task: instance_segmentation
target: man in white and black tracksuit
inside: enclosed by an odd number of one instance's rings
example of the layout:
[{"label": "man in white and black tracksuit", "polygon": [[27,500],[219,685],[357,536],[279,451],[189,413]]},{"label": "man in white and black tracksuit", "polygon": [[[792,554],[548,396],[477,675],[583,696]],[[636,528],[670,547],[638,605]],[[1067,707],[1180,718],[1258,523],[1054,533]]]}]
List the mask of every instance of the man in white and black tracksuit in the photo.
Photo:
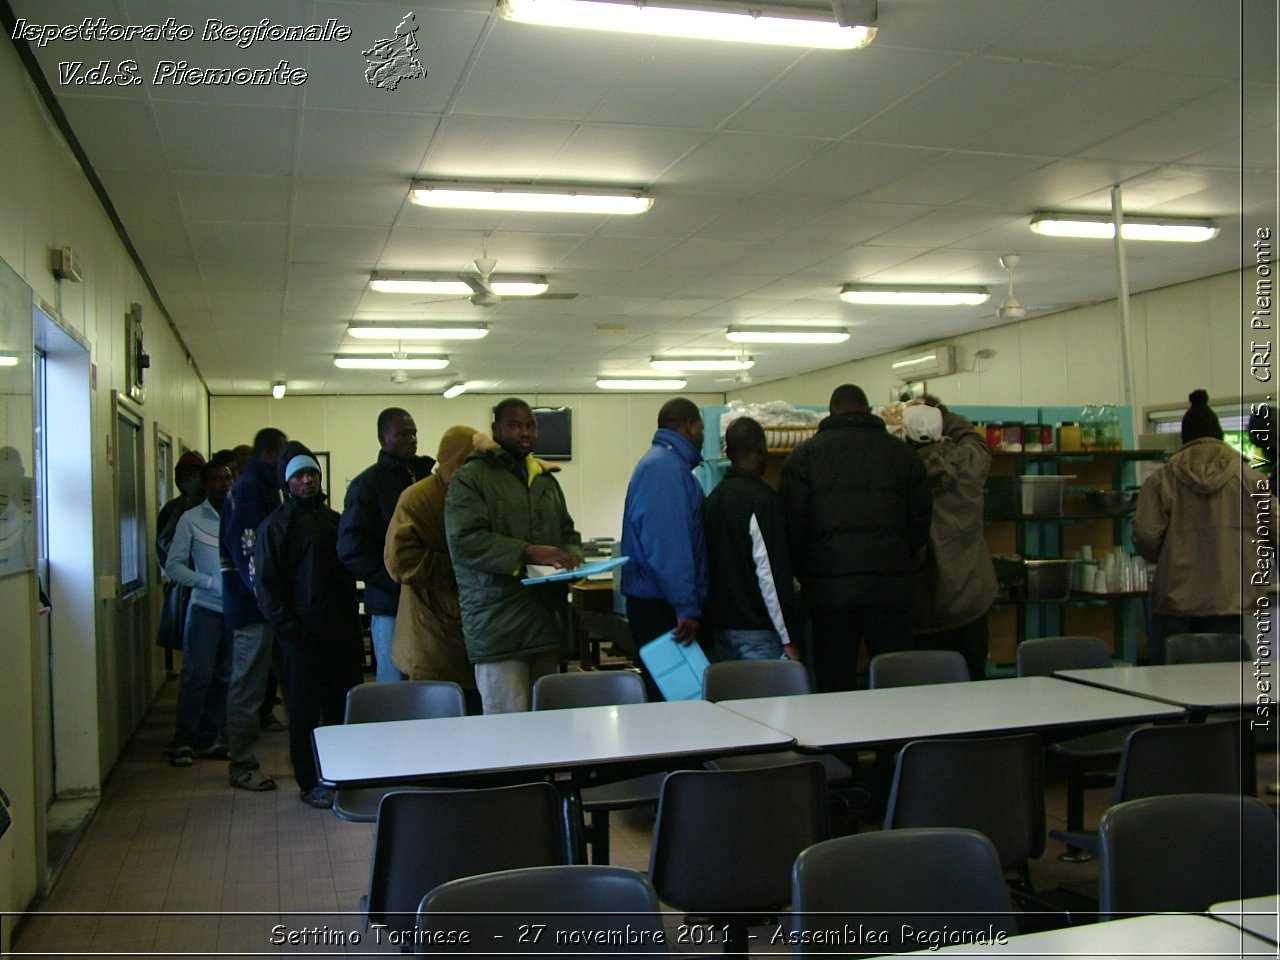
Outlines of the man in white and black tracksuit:
[{"label": "man in white and black tracksuit", "polygon": [[717,660],[799,658],[796,629],[796,605],[781,501],[762,478],[767,460],[767,449],[763,427],[748,416],[735,419],[725,432],[726,452],[732,465],[705,503],[704,520],[710,575],[710,594],[704,613],[712,631],[715,656]]}]

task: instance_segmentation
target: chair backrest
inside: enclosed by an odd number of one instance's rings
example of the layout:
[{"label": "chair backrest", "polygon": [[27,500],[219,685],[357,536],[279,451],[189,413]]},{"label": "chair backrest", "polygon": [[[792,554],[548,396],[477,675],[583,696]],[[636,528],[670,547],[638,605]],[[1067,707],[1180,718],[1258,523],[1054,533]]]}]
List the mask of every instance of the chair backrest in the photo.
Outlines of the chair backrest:
[{"label": "chair backrest", "polygon": [[1103,914],[1176,911],[1201,913],[1214,903],[1276,893],[1277,823],[1275,812],[1256,798],[1205,794],[1185,794],[1137,799],[1111,807],[1102,817],[1100,832],[1100,909]]},{"label": "chair backrest", "polygon": [[1033,734],[989,738],[925,740],[908,743],[899,754],[884,829],[942,827],[974,829],[991,839],[1004,870],[1024,869],[1027,861],[1041,856],[1045,843],[1045,808],[1042,742]]},{"label": "chair backrest", "polygon": [[441,883],[466,876],[521,867],[566,864],[568,845],[559,793],[547,782],[492,789],[389,793],[381,801],[374,841],[367,906],[368,920],[402,931],[412,930],[421,899]]},{"label": "chair backrest", "polygon": [[[421,901],[417,930],[434,937],[419,937],[418,955],[429,956],[481,953],[489,955],[528,952],[555,956],[586,953],[598,956],[621,954],[668,954],[658,897],[644,874],[630,868],[594,865],[528,867],[450,881],[434,889]],[[430,939],[462,931],[469,933],[465,942],[441,944]]]},{"label": "chair backrest", "polygon": [[948,650],[916,650],[882,653],[872,658],[869,667],[869,685],[871,689],[969,681],[970,677],[964,657],[959,652]]},{"label": "chair backrest", "polygon": [[1018,644],[1016,655],[1017,673],[1018,677],[1035,676],[1050,676],[1057,670],[1103,668],[1112,667],[1111,655],[1104,640],[1090,636],[1058,636],[1023,640]]},{"label": "chair backrest", "polygon": [[[998,855],[988,838],[975,831],[962,829],[924,828],[863,833],[828,840],[804,850],[796,861],[793,876],[793,930],[803,935],[851,929],[876,932],[876,940],[866,944],[867,953],[878,955],[930,948],[930,934],[949,932],[991,935],[1017,933]],[[810,936],[803,951],[848,954],[855,951],[845,937]]]},{"label": "chair backrest", "polygon": [[789,902],[791,869],[799,852],[830,835],[825,774],[819,762],[807,762],[742,770],[692,770],[670,773],[664,781],[653,838],[649,872],[650,880],[664,902],[692,914],[775,911]]},{"label": "chair backrest", "polygon": [[1117,776],[1114,798],[1115,803],[1158,795],[1199,793],[1241,793],[1241,729],[1236,722],[1161,725],[1136,728],[1126,739]]},{"label": "chair backrest", "polygon": [[710,664],[703,675],[703,699],[713,702],[726,700],[809,694],[810,690],[808,673],[804,665],[797,661],[780,660],[743,660],[723,661]]},{"label": "chair backrest", "polygon": [[1253,653],[1241,635],[1232,633],[1185,633],[1168,635],[1165,661],[1169,664],[1222,662],[1252,660]]},{"label": "chair backrest", "polygon": [[534,683],[532,695],[532,710],[540,710],[623,704],[644,703],[647,699],[644,683],[640,675],[628,670],[609,670],[551,674],[541,677]]},{"label": "chair backrest", "polygon": [[366,682],[351,688],[347,694],[344,723],[354,723],[461,716],[465,714],[465,703],[462,689],[458,684],[447,681],[404,681],[400,682]]}]

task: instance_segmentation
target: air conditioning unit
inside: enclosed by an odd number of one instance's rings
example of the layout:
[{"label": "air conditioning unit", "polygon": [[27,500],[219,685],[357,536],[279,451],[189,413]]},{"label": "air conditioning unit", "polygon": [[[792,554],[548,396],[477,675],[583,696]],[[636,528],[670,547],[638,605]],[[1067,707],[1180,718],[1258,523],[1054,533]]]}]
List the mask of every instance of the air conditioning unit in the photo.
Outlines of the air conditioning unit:
[{"label": "air conditioning unit", "polygon": [[945,344],[920,349],[891,363],[891,372],[899,381],[912,382],[955,373],[955,353],[953,345]]}]

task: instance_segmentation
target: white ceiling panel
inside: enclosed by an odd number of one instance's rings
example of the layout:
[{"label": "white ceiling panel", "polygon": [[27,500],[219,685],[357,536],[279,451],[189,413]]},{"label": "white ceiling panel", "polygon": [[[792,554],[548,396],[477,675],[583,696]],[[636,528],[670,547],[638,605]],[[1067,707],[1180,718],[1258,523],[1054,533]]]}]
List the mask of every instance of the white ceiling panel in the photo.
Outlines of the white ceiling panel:
[{"label": "white ceiling panel", "polygon": [[163,101],[152,104],[157,124],[164,143],[163,153],[170,168],[175,171],[282,175],[292,171],[296,135],[297,111],[289,108],[241,105],[205,104],[194,105],[173,101]]},{"label": "white ceiling panel", "polygon": [[379,178],[397,176],[409,179],[420,167],[437,125],[436,117],[428,115],[407,115],[364,111],[307,109],[302,118],[296,171],[304,176],[317,177],[355,176]]},{"label": "white ceiling panel", "polygon": [[[992,304],[966,311],[858,309],[837,300],[840,283],[866,279],[985,283],[998,295],[1006,278],[997,257],[1020,252],[1017,295],[1032,307],[1096,301],[1116,295],[1112,245],[1041,237],[1027,229],[1037,208],[1108,211],[1112,184],[1122,184],[1127,211],[1212,216],[1223,235],[1200,246],[1128,243],[1130,289],[1145,290],[1240,267],[1239,231],[1272,215],[1276,180],[1275,4],[1269,0],[879,0],[878,37],[863,51],[831,52],[612,36],[501,21],[491,0],[439,0],[416,8],[418,57],[427,73],[387,91],[366,83],[364,50],[391,35],[408,9],[388,0],[112,0],[12,0],[16,15],[64,23],[99,14],[121,24],[154,20],[319,23],[330,17],[353,29],[348,41],[303,43],[53,43],[35,51],[41,72],[133,240],[151,280],[214,392],[261,392],[281,378],[296,391],[429,393],[461,375],[508,393],[589,390],[601,369],[647,370],[647,357],[663,350],[729,351],[722,329],[731,322],[811,321],[852,325],[857,336],[835,351],[775,346],[754,350],[756,383],[996,323]],[[407,202],[413,176],[636,186],[656,198],[648,214],[615,217],[438,211]],[[491,326],[486,341],[450,346],[451,370],[396,387],[387,375],[336,371],[330,363],[352,317],[483,321]],[[505,271],[544,273],[574,300],[508,301],[487,310],[458,298],[374,294],[366,286],[375,268],[470,272],[484,251]],[[156,85],[149,74],[162,59],[229,69],[296,60],[309,74],[301,86]],[[139,59],[144,82],[128,87],[59,83],[59,61]],[[724,377],[691,375],[691,390],[724,392]]]},{"label": "white ceiling panel", "polygon": [[833,139],[842,137],[956,65],[959,57],[880,44],[878,40],[869,47],[847,56],[815,50],[733,116],[727,125],[728,129]]},{"label": "white ceiling panel", "polygon": [[292,179],[286,176],[246,176],[242,174],[182,173],[173,177],[184,217],[195,220],[275,222],[283,224],[289,220]]},{"label": "white ceiling panel", "polygon": [[442,120],[427,157],[418,174],[423,177],[487,179],[492,178],[535,179],[578,128],[578,123],[533,121],[516,118],[461,116],[453,115]]},{"label": "white ceiling panel", "polygon": [[407,201],[408,185],[400,178],[378,181],[343,178],[303,178],[293,180],[294,219],[299,224],[370,226],[379,226],[385,229],[394,222]]}]

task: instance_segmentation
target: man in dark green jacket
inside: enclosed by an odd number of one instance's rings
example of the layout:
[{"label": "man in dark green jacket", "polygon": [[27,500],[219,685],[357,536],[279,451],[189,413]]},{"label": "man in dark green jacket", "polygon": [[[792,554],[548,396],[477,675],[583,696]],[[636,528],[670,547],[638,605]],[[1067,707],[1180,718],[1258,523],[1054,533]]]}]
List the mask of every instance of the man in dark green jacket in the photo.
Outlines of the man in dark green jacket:
[{"label": "man in dark green jacket", "polygon": [[474,453],[453,476],[446,498],[446,533],[458,585],[465,641],[486,714],[529,710],[532,685],[538,677],[557,671],[560,651],[567,640],[566,584],[523,585],[527,565],[573,569],[582,563],[581,541],[557,482],[532,455],[537,438],[537,421],[527,402],[509,397],[494,407],[493,436],[498,448]]}]

